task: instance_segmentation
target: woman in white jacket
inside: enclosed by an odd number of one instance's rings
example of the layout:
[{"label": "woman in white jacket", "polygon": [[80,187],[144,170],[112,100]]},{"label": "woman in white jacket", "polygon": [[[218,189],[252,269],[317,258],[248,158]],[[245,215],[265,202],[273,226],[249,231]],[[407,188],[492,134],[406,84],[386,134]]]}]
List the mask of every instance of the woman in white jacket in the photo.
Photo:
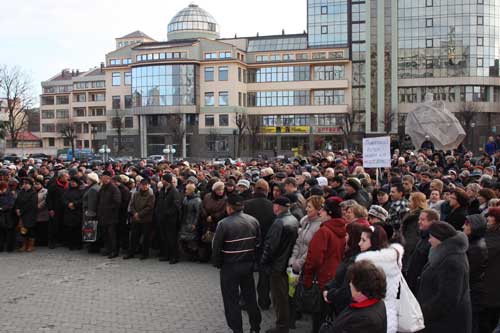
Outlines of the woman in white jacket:
[{"label": "woman in white jacket", "polygon": [[[293,272],[298,275],[301,273],[308,252],[309,244],[314,235],[320,227],[322,221],[319,212],[325,200],[320,196],[315,195],[308,198],[306,202],[306,216],[303,217],[300,222],[300,227],[293,251],[288,263],[288,266],[292,268]],[[290,312],[290,327],[293,328],[295,327],[296,312],[294,299],[290,298],[289,300]]]},{"label": "woman in white jacket", "polygon": [[381,226],[376,225],[364,228],[362,233],[359,245],[362,253],[357,256],[356,261],[364,260],[368,260],[384,271],[386,277],[387,287],[386,296],[384,301],[386,306],[387,320],[387,333],[396,333],[398,328],[397,305],[397,297],[401,273],[402,259],[404,252],[403,245],[395,243],[389,245],[386,232]]}]

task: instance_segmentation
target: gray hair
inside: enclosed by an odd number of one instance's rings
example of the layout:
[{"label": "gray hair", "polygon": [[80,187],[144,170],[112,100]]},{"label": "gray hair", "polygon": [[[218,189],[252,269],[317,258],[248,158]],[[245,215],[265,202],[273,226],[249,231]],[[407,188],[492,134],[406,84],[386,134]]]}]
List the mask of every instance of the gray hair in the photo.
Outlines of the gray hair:
[{"label": "gray hair", "polygon": [[62,177],[64,175],[69,175],[69,172],[66,170],[59,170],[57,176],[58,174],[58,178]]}]

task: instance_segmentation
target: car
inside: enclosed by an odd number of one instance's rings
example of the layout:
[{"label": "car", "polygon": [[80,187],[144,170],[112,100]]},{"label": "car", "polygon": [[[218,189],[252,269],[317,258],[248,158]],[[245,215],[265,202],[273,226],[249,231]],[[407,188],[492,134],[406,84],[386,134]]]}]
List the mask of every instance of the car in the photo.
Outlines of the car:
[{"label": "car", "polygon": [[48,159],[49,157],[49,155],[42,153],[33,153],[35,154],[30,154],[29,158],[40,159]]},{"label": "car", "polygon": [[165,158],[163,155],[151,155],[149,156],[148,156],[147,160],[151,160],[157,163],[166,159]]}]

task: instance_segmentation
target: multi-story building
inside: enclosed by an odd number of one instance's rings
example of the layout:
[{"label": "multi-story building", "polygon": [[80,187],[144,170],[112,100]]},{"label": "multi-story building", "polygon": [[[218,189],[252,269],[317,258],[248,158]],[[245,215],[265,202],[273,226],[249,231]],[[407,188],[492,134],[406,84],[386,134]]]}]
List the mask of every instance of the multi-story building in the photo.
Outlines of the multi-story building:
[{"label": "multi-story building", "polygon": [[[112,125],[108,133],[116,151],[119,140],[137,155],[161,154],[167,143],[177,147],[178,155],[202,157],[269,153],[290,152],[294,147],[309,150],[341,143],[341,128],[351,103],[351,68],[346,38],[348,30],[335,23],[326,30],[320,25],[311,36],[303,34],[224,38],[219,38],[219,26],[212,16],[196,5],[191,5],[175,15],[168,26],[168,40],[163,42],[153,41],[140,31],[117,39],[117,49],[106,55],[106,77],[108,100],[108,124]],[[150,39],[139,43],[119,44],[128,38],[135,40],[142,37]],[[321,23],[321,11],[316,22]],[[337,37],[341,31],[345,35],[341,38]]]},{"label": "multi-story building", "polygon": [[[350,23],[349,36],[353,67],[353,112],[358,114],[360,124],[364,123],[367,136],[388,132],[403,132],[406,114],[423,101],[426,93],[432,93],[435,100],[441,100],[450,111],[456,112],[458,119],[471,128],[466,128],[468,135],[467,145],[477,147],[482,146],[487,136],[495,131],[500,119],[500,80],[499,71],[500,49],[500,0],[466,0],[452,1],[430,0],[362,0],[349,2]],[[463,120],[472,113],[472,120]],[[344,17],[339,13],[338,19]]]},{"label": "multi-story building", "polygon": [[106,84],[104,66],[100,68],[95,68],[85,72],[64,70],[57,75],[42,83],[42,92],[40,105],[41,133],[44,148],[59,149],[71,147],[71,140],[74,140],[76,148],[85,149],[95,149],[107,142],[107,123],[108,119],[106,115]]},{"label": "multi-story building", "polygon": [[[87,77],[89,73],[72,75],[67,71],[43,83],[41,119],[44,146],[68,147],[56,128],[60,118],[67,115],[82,125],[80,143],[83,148],[107,142],[116,154],[143,155],[161,153],[167,143],[176,146],[179,156],[205,157],[209,156],[287,153],[298,147],[308,150],[344,146],[347,134],[373,135],[403,133],[406,114],[430,92],[459,116],[473,111],[466,130],[479,140],[469,144],[481,145],[489,133],[494,132],[499,121],[500,91],[500,0],[463,0],[451,2],[436,0],[307,0],[307,33],[264,36],[220,38],[218,24],[210,14],[193,4],[177,13],[167,26],[167,40],[158,42],[139,31],[116,39],[116,49],[106,54],[106,64],[93,73],[105,81],[104,101],[89,101],[96,88],[80,91],[86,101],[74,102],[75,79],[95,80]],[[99,132],[92,138],[91,124]]]}]

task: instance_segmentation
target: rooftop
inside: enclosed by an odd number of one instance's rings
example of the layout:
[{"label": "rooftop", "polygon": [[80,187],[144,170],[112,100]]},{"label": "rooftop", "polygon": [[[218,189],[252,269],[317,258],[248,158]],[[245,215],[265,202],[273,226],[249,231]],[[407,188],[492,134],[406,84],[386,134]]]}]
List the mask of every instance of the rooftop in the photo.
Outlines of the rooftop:
[{"label": "rooftop", "polygon": [[117,38],[120,39],[137,38],[146,38],[151,40],[155,40],[154,39],[150,37],[141,31],[137,30],[122,37]]}]

